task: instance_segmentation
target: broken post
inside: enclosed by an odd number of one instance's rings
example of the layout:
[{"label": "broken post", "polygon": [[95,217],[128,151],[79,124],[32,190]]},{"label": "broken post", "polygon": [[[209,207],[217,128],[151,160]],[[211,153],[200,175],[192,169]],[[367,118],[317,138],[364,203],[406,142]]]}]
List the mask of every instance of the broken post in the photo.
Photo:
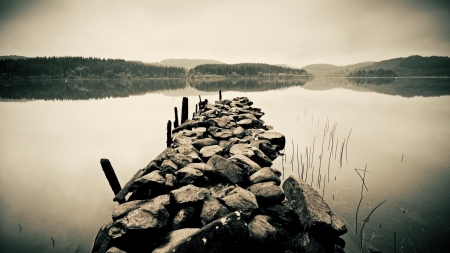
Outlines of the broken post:
[{"label": "broken post", "polygon": [[188,99],[187,97],[183,97],[182,107],[181,120],[181,124],[183,124],[188,118]]},{"label": "broken post", "polygon": [[116,195],[121,191],[121,187],[113,168],[109,160],[104,158],[100,160],[101,165],[105,175],[115,195]]},{"label": "broken post", "polygon": [[167,139],[166,144],[167,142],[167,147],[170,147],[172,143],[172,122],[169,120],[167,123]]},{"label": "broken post", "polygon": [[175,118],[174,123],[174,128],[177,128],[179,125],[178,116],[178,112],[177,107],[174,107]]},{"label": "broken post", "polygon": [[222,94],[220,89],[219,92],[219,100],[222,101]]}]

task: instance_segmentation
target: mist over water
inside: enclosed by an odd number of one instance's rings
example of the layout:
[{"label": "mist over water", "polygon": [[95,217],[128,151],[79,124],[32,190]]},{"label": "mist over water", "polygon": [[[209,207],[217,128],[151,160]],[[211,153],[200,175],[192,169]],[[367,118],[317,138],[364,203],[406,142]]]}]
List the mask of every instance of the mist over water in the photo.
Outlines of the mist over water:
[{"label": "mist over water", "polygon": [[[222,90],[223,97],[228,99],[245,95],[267,114],[261,119],[286,136],[285,160],[278,158],[272,166],[284,171],[284,177],[301,174],[300,156],[305,163],[305,152],[314,148],[314,154],[307,180],[322,195],[333,211],[343,217],[349,231],[345,237],[347,253],[359,249],[360,237],[356,233],[355,215],[361,193],[361,180],[355,170],[367,166],[366,183],[368,190],[364,192],[358,218],[358,230],[371,210],[381,202],[387,199],[372,215],[363,232],[364,247],[373,247],[388,253],[393,249],[393,232],[397,233],[397,250],[405,252],[445,251],[450,237],[450,209],[448,187],[450,180],[450,127],[450,79],[375,79],[317,78],[313,80],[250,79],[192,80],[187,82],[183,79],[169,80],[78,80],[58,81],[38,80],[27,82],[3,82],[0,86],[0,114],[2,121],[0,130],[0,252],[90,252],[94,238],[99,228],[111,220],[111,210],[116,204],[112,201],[113,195],[99,164],[101,158],[109,158],[121,184],[125,184],[137,170],[143,167],[165,148],[165,127],[168,119],[173,120],[173,107],[181,107],[181,96],[188,96],[191,115],[200,95],[211,102],[218,99],[218,90]],[[335,140],[339,149],[329,158],[329,135],[335,122]],[[342,167],[340,163],[341,145],[345,138],[347,146],[344,150]],[[327,177],[325,185],[318,186],[319,165],[322,180]],[[330,129],[323,139],[327,121]],[[321,164],[322,142],[325,143]]]}]

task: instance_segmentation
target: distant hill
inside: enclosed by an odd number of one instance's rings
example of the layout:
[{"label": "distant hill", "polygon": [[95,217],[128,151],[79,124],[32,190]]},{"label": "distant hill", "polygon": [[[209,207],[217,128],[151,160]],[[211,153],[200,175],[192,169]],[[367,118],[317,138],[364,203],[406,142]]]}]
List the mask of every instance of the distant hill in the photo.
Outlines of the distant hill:
[{"label": "distant hill", "polygon": [[340,66],[329,64],[314,64],[305,66],[303,69],[316,76],[322,76],[333,77],[346,76],[351,73],[353,69],[369,66],[375,63],[376,62],[361,62],[363,63],[359,63],[345,66]]},{"label": "distant hill", "polygon": [[381,76],[373,74],[377,72],[382,73],[387,73],[383,76],[403,76],[407,77],[418,76],[450,76],[450,58],[448,57],[436,56],[424,57],[417,55],[404,58],[396,58],[377,62],[369,66],[361,67],[356,69],[349,74],[350,77],[362,77]]},{"label": "distant hill", "polygon": [[189,75],[193,77],[276,77],[274,76],[281,77],[281,76],[288,77],[309,77],[312,75],[303,69],[281,67],[281,66],[258,63],[241,63],[239,64],[211,64],[199,65],[189,71]]},{"label": "distant hill", "polygon": [[0,56],[0,60],[7,59],[23,59],[28,57],[22,56],[13,55],[9,55],[7,56]]},{"label": "distant hill", "polygon": [[218,61],[214,60],[202,59],[166,59],[156,64],[167,66],[182,67],[187,69],[191,69],[199,65],[208,64],[225,64],[225,63]]}]

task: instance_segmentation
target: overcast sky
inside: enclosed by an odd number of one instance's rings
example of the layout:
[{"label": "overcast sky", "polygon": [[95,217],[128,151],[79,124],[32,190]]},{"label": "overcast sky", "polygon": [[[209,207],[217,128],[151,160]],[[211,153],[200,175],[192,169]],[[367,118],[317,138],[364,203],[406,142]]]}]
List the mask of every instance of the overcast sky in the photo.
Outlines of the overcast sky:
[{"label": "overcast sky", "polygon": [[203,0],[73,0],[0,0],[0,55],[45,56],[78,56],[138,60],[146,62],[158,62],[167,58],[214,59],[228,63],[251,62],[260,62],[272,64],[286,64],[297,67],[318,63],[328,63],[342,65],[416,55],[429,55],[450,56],[450,0],[291,0],[287,1]]}]

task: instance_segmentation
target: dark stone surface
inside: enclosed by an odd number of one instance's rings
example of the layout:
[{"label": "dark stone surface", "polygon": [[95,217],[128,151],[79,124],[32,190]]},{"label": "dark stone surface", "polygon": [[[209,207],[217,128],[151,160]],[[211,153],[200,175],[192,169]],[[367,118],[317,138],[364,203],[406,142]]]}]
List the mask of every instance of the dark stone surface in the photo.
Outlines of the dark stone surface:
[{"label": "dark stone surface", "polygon": [[209,160],[205,167],[205,172],[208,177],[207,172],[211,174],[212,177],[215,177],[230,183],[241,185],[245,184],[248,180],[248,176],[244,170],[233,163],[222,157],[217,155],[213,155]]},{"label": "dark stone surface", "polygon": [[281,203],[284,199],[285,197],[284,193],[280,187],[275,184],[275,182],[269,181],[270,182],[266,182],[254,184],[249,187],[249,191],[250,191],[255,195],[259,205],[265,206],[270,205],[277,204]]}]

